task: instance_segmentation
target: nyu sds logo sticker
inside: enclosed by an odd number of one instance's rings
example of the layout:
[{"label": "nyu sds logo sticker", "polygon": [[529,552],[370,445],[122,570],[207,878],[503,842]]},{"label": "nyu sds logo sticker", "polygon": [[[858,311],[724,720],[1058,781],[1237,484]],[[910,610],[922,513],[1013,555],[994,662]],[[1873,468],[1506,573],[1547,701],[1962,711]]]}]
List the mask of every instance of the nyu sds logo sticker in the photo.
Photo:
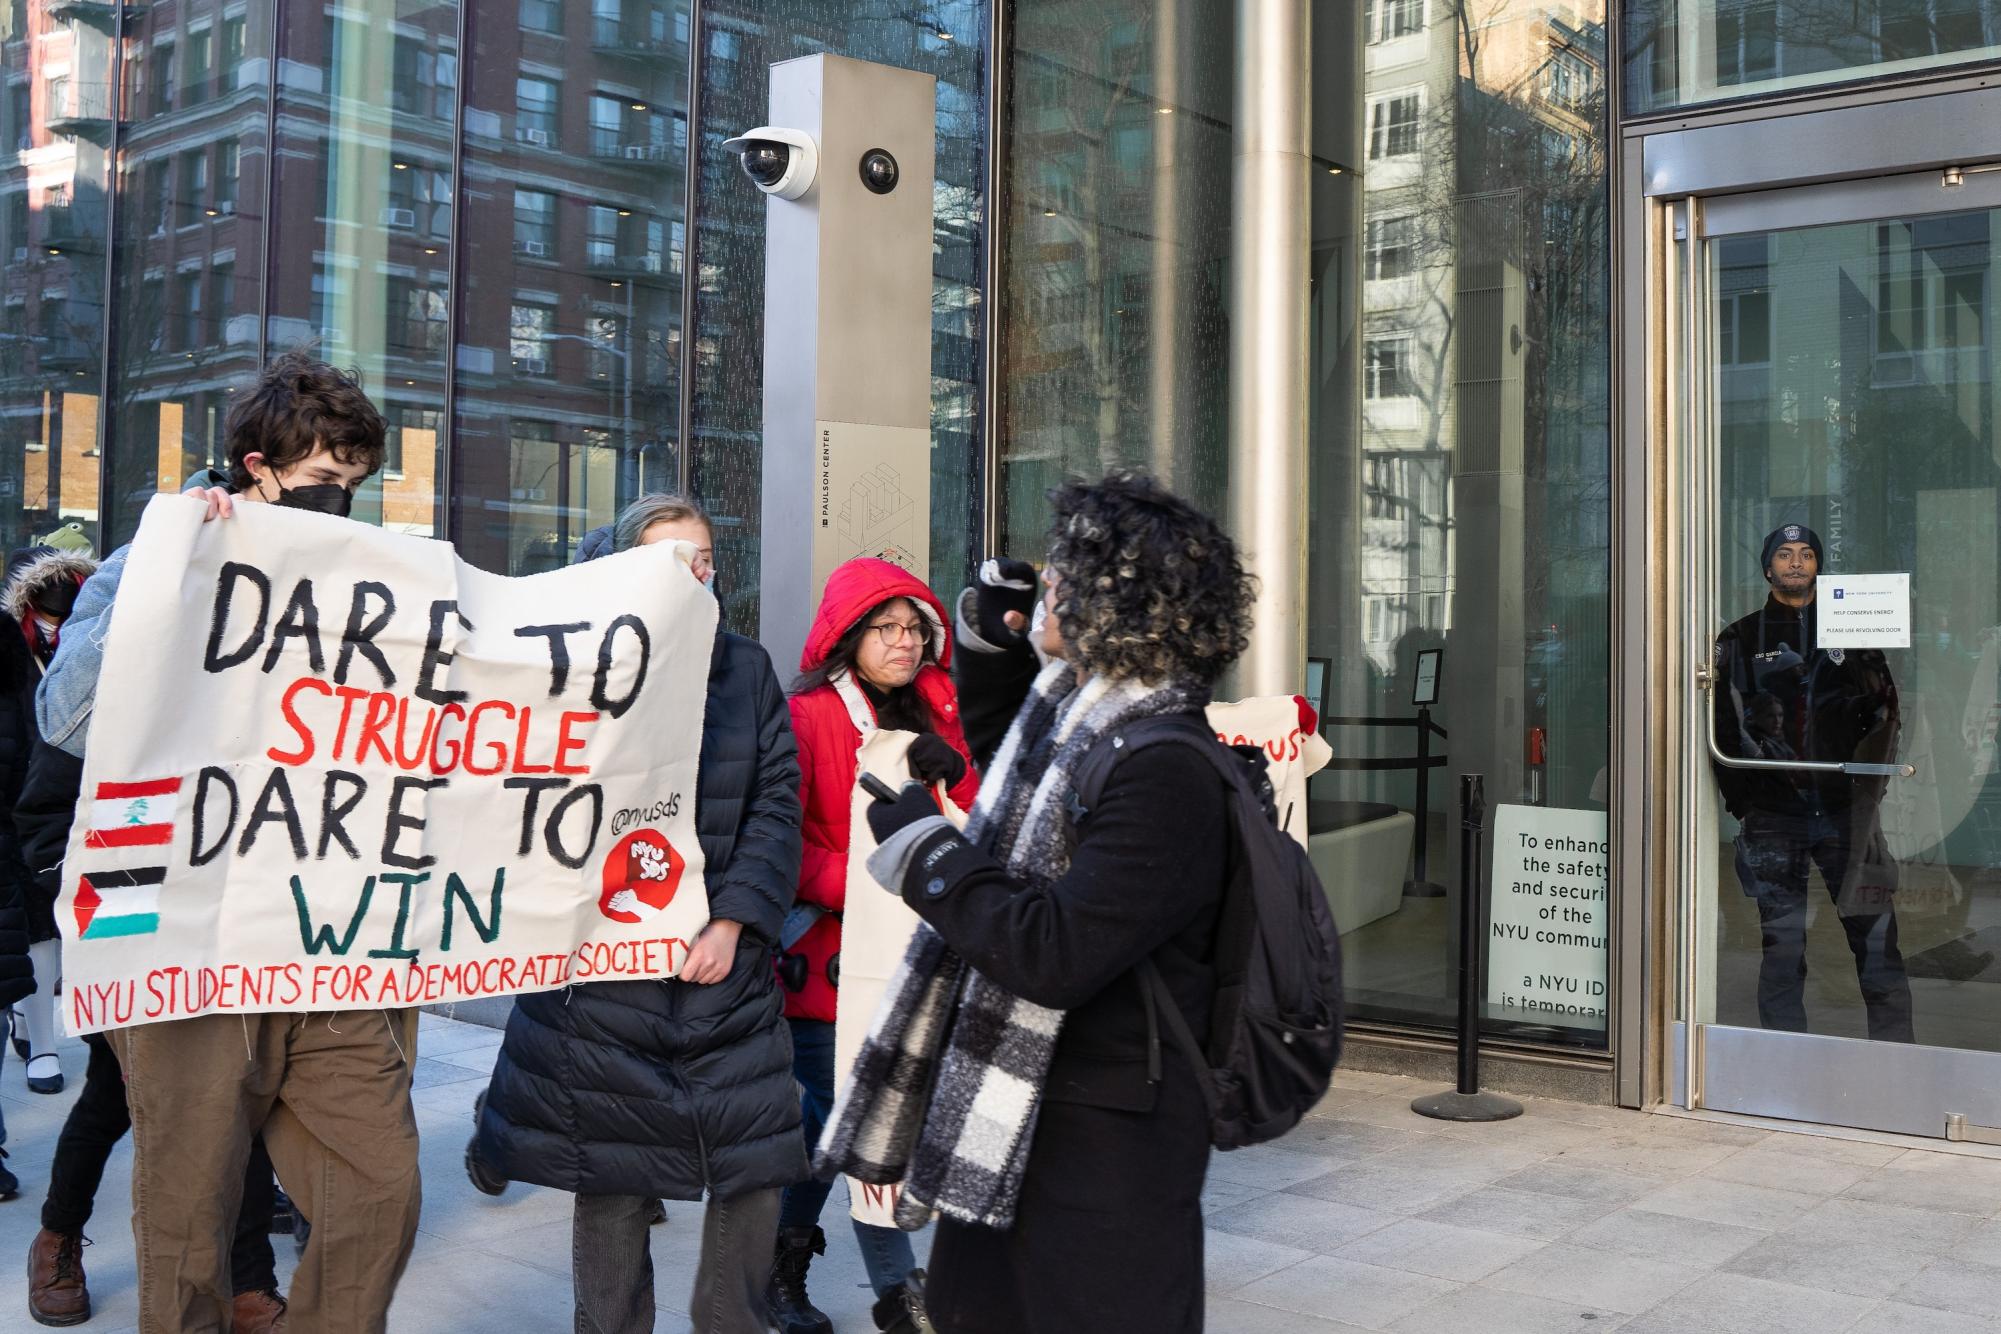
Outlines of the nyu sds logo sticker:
[{"label": "nyu sds logo sticker", "polygon": [[607,918],[626,923],[638,923],[666,909],[676,895],[685,867],[685,860],[660,831],[641,828],[624,837],[609,850],[603,865],[599,909]]}]

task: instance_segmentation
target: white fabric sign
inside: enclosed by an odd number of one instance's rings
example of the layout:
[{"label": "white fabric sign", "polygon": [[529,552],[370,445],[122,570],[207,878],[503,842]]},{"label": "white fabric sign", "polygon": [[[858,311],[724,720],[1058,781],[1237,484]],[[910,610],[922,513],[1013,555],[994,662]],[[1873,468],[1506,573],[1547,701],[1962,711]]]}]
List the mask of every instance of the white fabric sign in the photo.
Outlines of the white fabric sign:
[{"label": "white fabric sign", "polygon": [[1816,648],[1827,650],[1857,648],[1910,648],[1912,616],[1909,573],[1821,575],[1816,583]]},{"label": "white fabric sign", "polygon": [[1207,711],[1207,719],[1225,744],[1254,744],[1263,748],[1276,798],[1277,813],[1282,828],[1307,847],[1309,834],[1307,818],[1308,779],[1324,767],[1332,757],[1331,747],[1317,730],[1308,731],[1302,726],[1301,701],[1294,696],[1274,696],[1211,704]]},{"label": "white fabric sign", "polygon": [[517,580],[461,564],[449,545],[317,514],[253,504],[206,524],[201,501],[164,495],[149,502],[111,617],[58,917],[65,935],[65,1014],[72,1033],[213,1013],[396,1007],[538,990],[594,979],[673,976],[708,915],[694,816],[696,772],[717,606],[686,566],[691,547],[660,545]]},{"label": "white fabric sign", "polygon": [[[905,731],[877,731],[868,736],[859,753],[857,785],[853,791],[846,899],[843,913],[836,1029],[836,1088],[845,1085],[893,973],[900,964],[921,919],[899,897],[878,885],[867,870],[867,859],[878,847],[865,815],[873,799],[859,787],[859,773],[872,773],[896,790],[910,778],[905,756],[917,734]],[[873,1185],[846,1178],[852,1215],[864,1223],[893,1228],[898,1187]],[[967,816],[939,791],[942,812],[955,826],[963,827]]]}]

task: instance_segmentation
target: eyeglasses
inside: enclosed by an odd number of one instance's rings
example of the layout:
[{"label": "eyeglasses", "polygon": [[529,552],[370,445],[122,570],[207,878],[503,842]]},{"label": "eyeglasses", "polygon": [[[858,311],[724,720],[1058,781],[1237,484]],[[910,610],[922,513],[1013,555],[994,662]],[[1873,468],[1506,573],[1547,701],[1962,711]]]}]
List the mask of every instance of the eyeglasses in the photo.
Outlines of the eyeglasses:
[{"label": "eyeglasses", "polygon": [[908,636],[921,645],[928,646],[931,638],[930,626],[922,621],[908,623],[892,621],[870,624],[866,629],[875,634],[883,648],[894,648]]}]

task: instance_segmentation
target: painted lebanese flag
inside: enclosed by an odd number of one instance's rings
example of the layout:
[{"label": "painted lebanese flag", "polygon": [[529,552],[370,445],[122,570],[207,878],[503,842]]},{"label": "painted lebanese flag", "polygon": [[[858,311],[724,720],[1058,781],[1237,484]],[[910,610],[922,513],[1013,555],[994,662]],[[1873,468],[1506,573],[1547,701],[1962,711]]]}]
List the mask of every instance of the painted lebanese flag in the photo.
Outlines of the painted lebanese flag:
[{"label": "painted lebanese flag", "polygon": [[[149,860],[164,858],[174,836],[174,817],[182,782],[177,778],[134,782],[107,782],[96,785],[84,847],[93,852],[138,851]],[[79,936],[87,940],[152,933],[159,928],[159,889],[167,873],[164,863],[133,866],[94,866],[83,869],[73,907]],[[129,862],[134,852],[108,859]]]}]

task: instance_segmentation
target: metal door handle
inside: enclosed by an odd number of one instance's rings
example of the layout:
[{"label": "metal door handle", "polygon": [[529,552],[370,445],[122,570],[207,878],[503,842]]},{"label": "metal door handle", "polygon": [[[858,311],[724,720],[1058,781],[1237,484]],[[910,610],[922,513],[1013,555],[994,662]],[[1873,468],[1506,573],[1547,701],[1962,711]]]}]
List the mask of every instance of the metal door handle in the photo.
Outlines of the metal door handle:
[{"label": "metal door handle", "polygon": [[1707,715],[1705,734],[1710,754],[1715,762],[1727,768],[1771,772],[1805,772],[1840,774],[1853,777],[1876,777],[1913,778],[1917,772],[1914,765],[1894,763],[1749,759],[1727,755],[1722,751],[1716,737],[1715,709],[1706,699],[1704,705]]}]

